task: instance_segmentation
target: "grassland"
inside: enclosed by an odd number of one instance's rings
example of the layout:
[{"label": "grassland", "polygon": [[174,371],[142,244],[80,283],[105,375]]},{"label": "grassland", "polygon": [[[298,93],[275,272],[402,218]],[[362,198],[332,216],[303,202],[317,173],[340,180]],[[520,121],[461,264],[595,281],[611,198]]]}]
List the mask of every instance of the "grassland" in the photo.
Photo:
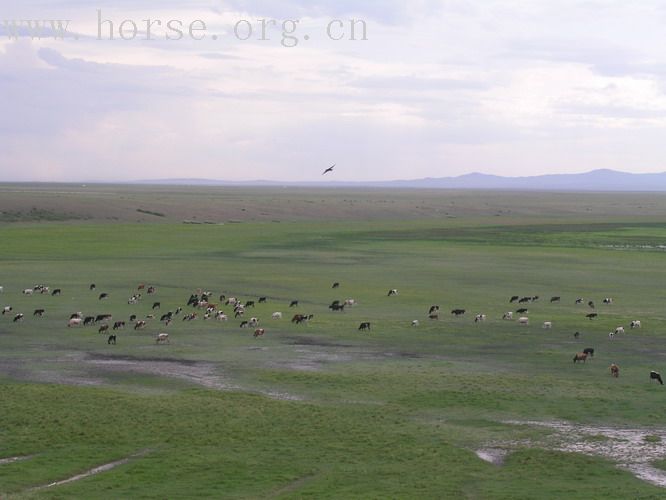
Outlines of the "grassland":
[{"label": "grassland", "polygon": [[[628,462],[633,446],[617,447],[615,455],[593,452],[613,438],[604,428],[639,433],[650,461],[637,465],[663,470],[664,388],[648,381],[649,370],[665,370],[664,258],[666,201],[659,195],[491,194],[418,191],[332,191],[108,187],[91,187],[1,186],[0,213],[24,214],[0,225],[0,302],[27,316],[22,323],[13,323],[9,314],[0,318],[0,402],[0,496],[11,498],[190,498],[194,497],[487,498],[663,498],[663,488],[638,478]],[[145,331],[122,330],[114,347],[95,328],[77,329],[65,326],[71,312],[112,313],[115,319],[150,315],[152,302],[160,300],[162,313],[182,305],[197,287],[246,299],[269,298],[247,314],[258,317],[267,334],[258,340],[238,322],[176,321],[167,328],[153,320]],[[501,320],[511,295],[540,295],[540,300],[529,305],[530,326]],[[132,306],[127,301],[139,282],[157,286],[157,293]],[[110,470],[61,485],[41,487],[125,458]],[[42,283],[64,290],[61,296],[20,294],[24,288]],[[644,326],[609,341],[608,331],[639,318]],[[358,305],[339,314],[327,310],[332,299],[354,298]],[[573,353],[594,346],[596,357],[584,365],[572,365]],[[483,461],[474,453],[482,448],[502,451],[501,464]],[[587,306],[573,304],[576,297],[595,300],[599,319],[586,320]],[[528,421],[576,426],[576,439],[566,441],[556,425],[531,425]],[[308,325],[293,325],[288,319],[294,313],[315,314]],[[443,306],[439,322],[426,319],[430,304]],[[171,344],[155,345],[153,334],[168,330]],[[607,369],[612,361],[621,366],[621,378],[612,380]],[[369,334],[356,330],[361,320],[373,323]],[[455,319],[447,311],[460,306],[469,312]],[[487,314],[486,322],[474,324],[474,313]],[[46,308],[43,319],[31,316],[35,308]],[[273,311],[283,311],[283,320],[270,320]],[[398,297],[386,297],[389,287],[399,289]],[[542,321],[553,321],[553,330],[542,330]],[[183,224],[183,220],[216,222],[212,224]],[[560,304],[547,302],[554,294],[562,297]],[[615,298],[611,306],[600,304],[604,297]],[[110,293],[107,301],[98,301],[99,292]],[[581,442],[590,447],[572,453]]]}]

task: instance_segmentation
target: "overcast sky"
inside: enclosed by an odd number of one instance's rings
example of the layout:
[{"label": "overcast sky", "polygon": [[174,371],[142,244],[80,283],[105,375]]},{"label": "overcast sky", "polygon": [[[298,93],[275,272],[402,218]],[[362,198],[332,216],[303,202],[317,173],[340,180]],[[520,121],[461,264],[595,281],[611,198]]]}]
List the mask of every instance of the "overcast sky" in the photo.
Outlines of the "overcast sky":
[{"label": "overcast sky", "polygon": [[[477,171],[510,176],[579,172],[603,167],[633,172],[666,171],[666,2],[611,0],[512,1],[508,0],[383,0],[189,1],[101,0],[2,0],[0,16],[0,180],[99,181],[175,178],[322,180],[321,172],[332,163],[338,164],[330,180],[377,180],[451,176]],[[24,27],[15,41],[2,23],[6,19],[70,19],[71,37],[56,41],[47,29],[42,40],[32,39]],[[298,19],[296,47],[283,47],[282,21]],[[368,40],[348,40],[350,19],[366,21]],[[168,20],[182,21],[184,35],[182,40],[165,40]],[[118,30],[123,20],[133,21],[139,30],[133,40],[120,40]],[[343,19],[346,38],[335,42],[326,33],[330,22]],[[102,25],[103,40],[98,39],[98,9],[114,26],[114,40],[109,40],[109,23]],[[207,28],[193,33],[202,40],[189,39],[188,24],[201,19]],[[162,21],[162,30],[154,24],[153,40],[146,41],[146,19]],[[261,19],[276,19],[261,41]],[[241,20],[241,38],[254,31],[247,41],[237,39],[233,27]],[[334,23],[331,32],[337,38],[343,34],[341,24]],[[126,23],[125,38],[132,38],[131,24]]]}]

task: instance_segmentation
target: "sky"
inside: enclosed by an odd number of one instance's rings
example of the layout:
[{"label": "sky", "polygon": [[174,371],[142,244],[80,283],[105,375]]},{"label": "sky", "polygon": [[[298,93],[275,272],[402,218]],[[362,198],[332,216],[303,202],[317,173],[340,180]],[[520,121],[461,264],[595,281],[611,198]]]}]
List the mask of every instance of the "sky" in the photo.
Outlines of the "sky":
[{"label": "sky", "polygon": [[[477,0],[365,0],[206,0],[149,2],[145,0],[1,0],[0,5],[0,181],[121,181],[176,178],[202,178],[228,180],[359,181],[455,176],[473,172],[512,176],[583,172],[601,167],[632,172],[666,172],[666,3],[662,1],[588,0]],[[22,20],[69,20],[67,36],[56,40],[50,27],[35,37]],[[335,162],[335,173],[322,177],[321,172]],[[167,29],[168,21],[184,34]],[[148,37],[146,18],[153,23]],[[357,30],[350,40],[352,20]]]}]

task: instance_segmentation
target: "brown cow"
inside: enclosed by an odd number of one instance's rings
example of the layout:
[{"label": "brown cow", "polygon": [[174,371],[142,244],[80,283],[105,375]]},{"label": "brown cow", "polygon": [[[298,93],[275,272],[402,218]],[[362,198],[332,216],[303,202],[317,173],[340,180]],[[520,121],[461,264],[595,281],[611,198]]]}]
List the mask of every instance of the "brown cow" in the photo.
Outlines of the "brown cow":
[{"label": "brown cow", "polygon": [[614,363],[610,365],[610,370],[611,374],[614,378],[618,378],[619,376],[619,367],[615,364]]},{"label": "brown cow", "polygon": [[265,332],[265,329],[263,328],[256,328],[254,332],[254,336],[255,338],[261,336],[263,336]]},{"label": "brown cow", "polygon": [[588,356],[588,354],[583,352],[580,352],[575,355],[573,359],[574,364],[579,361],[581,361],[585,363]]}]

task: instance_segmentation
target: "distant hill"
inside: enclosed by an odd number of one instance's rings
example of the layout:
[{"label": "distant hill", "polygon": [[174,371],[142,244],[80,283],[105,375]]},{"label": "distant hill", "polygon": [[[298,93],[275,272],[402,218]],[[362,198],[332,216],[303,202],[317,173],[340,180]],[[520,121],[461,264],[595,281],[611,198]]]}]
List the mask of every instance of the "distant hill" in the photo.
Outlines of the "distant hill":
[{"label": "distant hill", "polygon": [[165,179],[136,181],[140,184],[224,186],[300,186],[325,187],[378,187],[411,188],[454,189],[536,190],[562,191],[666,191],[666,173],[634,174],[605,169],[601,169],[579,174],[557,174],[521,177],[506,177],[477,173],[473,173],[455,177],[428,178],[409,180],[354,182],[286,182],[261,180],[253,181],[232,181],[205,179]]}]

